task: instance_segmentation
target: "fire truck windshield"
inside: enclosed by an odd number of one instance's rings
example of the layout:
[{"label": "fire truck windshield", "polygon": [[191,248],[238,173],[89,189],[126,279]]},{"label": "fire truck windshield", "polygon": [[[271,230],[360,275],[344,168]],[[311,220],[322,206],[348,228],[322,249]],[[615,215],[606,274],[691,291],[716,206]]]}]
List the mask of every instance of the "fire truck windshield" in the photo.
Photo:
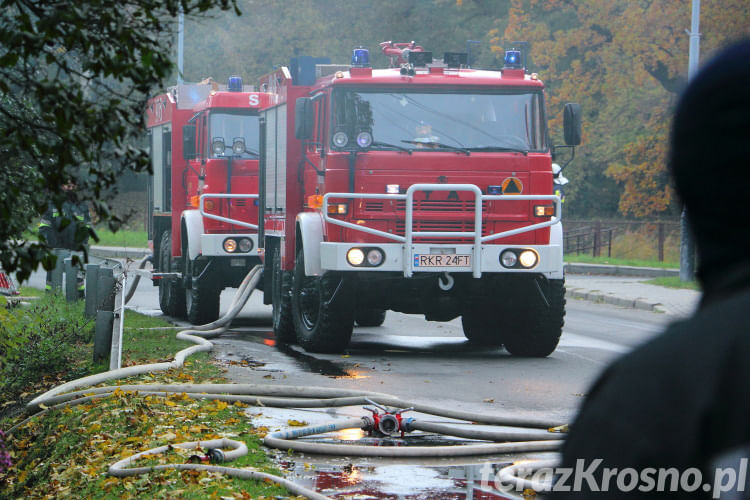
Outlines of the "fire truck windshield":
[{"label": "fire truck windshield", "polygon": [[[543,108],[543,98],[541,92],[513,93],[498,93],[446,91],[381,91],[336,89],[333,100],[333,130],[331,136],[335,139],[338,132],[344,132],[351,139],[364,131],[371,132],[373,141],[371,149],[392,149],[395,144],[414,150],[442,150],[453,148],[480,151],[547,151],[546,127]],[[331,146],[335,149],[346,149],[353,146],[354,140],[343,141],[338,133],[339,141],[334,140]]]},{"label": "fire truck windshield", "polygon": [[[212,142],[216,139],[222,139],[227,146],[226,154],[229,154],[235,138],[243,138],[245,143],[245,152],[239,155],[234,155],[243,158],[258,158],[259,136],[259,117],[256,115],[250,115],[245,112],[232,112],[225,110],[211,112],[209,123],[209,135]],[[211,157],[217,157],[217,156],[212,150]],[[226,155],[218,155],[219,158]]]}]

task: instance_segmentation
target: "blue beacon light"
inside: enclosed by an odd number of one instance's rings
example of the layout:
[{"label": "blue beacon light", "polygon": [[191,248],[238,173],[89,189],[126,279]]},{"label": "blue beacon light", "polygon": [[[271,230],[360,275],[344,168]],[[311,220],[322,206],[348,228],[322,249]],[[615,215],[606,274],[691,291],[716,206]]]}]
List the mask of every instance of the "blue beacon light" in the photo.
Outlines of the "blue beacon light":
[{"label": "blue beacon light", "polygon": [[241,77],[237,76],[230,76],[228,80],[227,89],[233,92],[241,92],[243,88],[243,82]]},{"label": "blue beacon light", "polygon": [[522,67],[521,56],[521,52],[518,50],[509,50],[505,52],[504,62],[506,68],[519,69]]},{"label": "blue beacon light", "polygon": [[352,56],[352,67],[370,67],[369,56],[369,50],[362,47],[357,48],[353,49]]}]

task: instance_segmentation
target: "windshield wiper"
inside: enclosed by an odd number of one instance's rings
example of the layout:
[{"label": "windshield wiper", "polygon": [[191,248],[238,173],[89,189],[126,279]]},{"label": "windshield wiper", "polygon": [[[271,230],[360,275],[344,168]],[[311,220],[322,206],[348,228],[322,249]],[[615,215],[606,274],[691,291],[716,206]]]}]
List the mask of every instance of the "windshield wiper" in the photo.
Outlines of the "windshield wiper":
[{"label": "windshield wiper", "polygon": [[463,153],[469,156],[471,152],[470,150],[462,147],[458,147],[445,144],[439,142],[429,141],[402,140],[401,140],[401,142],[412,144],[425,146],[435,148],[447,149]]},{"label": "windshield wiper", "polygon": [[516,152],[521,153],[528,156],[529,151],[524,149],[518,148],[499,146],[486,146],[484,147],[472,147],[471,150],[474,151],[487,151],[510,152]]},{"label": "windshield wiper", "polygon": [[413,151],[411,149],[392,144],[378,141],[374,141],[373,143],[372,141],[372,146],[387,147],[395,149],[401,151],[406,152],[410,155],[411,155]]}]

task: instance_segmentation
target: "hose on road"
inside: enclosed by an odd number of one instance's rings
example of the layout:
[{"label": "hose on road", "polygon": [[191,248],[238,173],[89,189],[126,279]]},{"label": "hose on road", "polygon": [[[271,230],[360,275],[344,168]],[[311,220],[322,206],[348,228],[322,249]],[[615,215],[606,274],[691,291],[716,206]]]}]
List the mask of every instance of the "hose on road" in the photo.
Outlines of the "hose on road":
[{"label": "hose on road", "polygon": [[[509,415],[486,415],[405,400],[391,395],[368,391],[320,387],[253,384],[138,384],[90,388],[103,382],[156,371],[163,371],[182,366],[186,358],[196,352],[210,351],[214,345],[207,339],[224,333],[245,304],[261,278],[261,266],[255,266],[243,280],[226,314],[216,321],[180,331],[177,338],[198,344],[177,352],[173,361],[128,367],[89,376],[63,384],[35,398],[27,404],[27,412],[38,412],[9,430],[9,434],[33,418],[52,409],[75,405],[106,396],[118,389],[153,395],[184,394],[192,398],[242,402],[250,405],[284,408],[320,408],[349,406],[372,403],[399,408],[413,407],[415,412],[481,424],[514,427],[513,431],[503,430],[469,429],[465,426],[408,419],[411,429],[489,442],[443,446],[417,446],[385,447],[300,441],[295,438],[353,428],[368,428],[367,418],[358,417],[324,424],[270,433],[263,440],[268,447],[311,453],[342,455],[392,457],[440,457],[548,451],[556,450],[561,445],[561,434],[551,431],[561,423]],[[198,469],[224,473],[239,477],[268,478],[285,486],[294,493],[317,499],[326,497],[281,478],[252,471],[197,464],[177,464],[154,467],[129,468],[143,455],[161,453],[167,446],[145,451],[111,465],[108,473],[114,476],[141,474],[159,468]],[[210,446],[207,441],[171,445],[184,448]],[[221,440],[213,445],[238,449],[237,441]],[[228,457],[234,457],[238,451],[224,453]]]}]

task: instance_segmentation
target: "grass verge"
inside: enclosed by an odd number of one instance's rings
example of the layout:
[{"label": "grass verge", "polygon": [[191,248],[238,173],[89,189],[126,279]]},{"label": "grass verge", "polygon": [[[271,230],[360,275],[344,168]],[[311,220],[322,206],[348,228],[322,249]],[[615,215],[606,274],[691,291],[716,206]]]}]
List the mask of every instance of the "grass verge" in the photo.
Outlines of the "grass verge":
[{"label": "grass verge", "polygon": [[106,229],[102,228],[97,230],[97,234],[99,238],[99,242],[90,241],[91,245],[110,246],[125,247],[146,248],[148,244],[148,236],[146,231],[141,231],[122,229],[114,233]]},{"label": "grass verge", "polygon": [[698,291],[702,290],[699,285],[696,281],[681,282],[679,276],[671,276],[669,277],[661,277],[652,279],[644,282],[646,283],[661,286],[672,288],[683,289],[689,289]]},{"label": "grass verge", "polygon": [[[13,465],[4,472],[0,469],[0,498],[51,498],[64,497],[117,499],[122,498],[271,498],[290,495],[284,488],[271,482],[243,480],[203,471],[162,471],[121,479],[108,476],[107,469],[112,463],[144,450],[169,444],[226,437],[245,442],[250,452],[244,457],[230,463],[230,467],[250,467],[273,474],[279,474],[262,448],[261,441],[267,429],[254,427],[245,413],[245,404],[192,399],[184,395],[152,396],[118,390],[107,397],[75,406],[51,410],[25,424],[6,444]],[[127,311],[125,315],[123,365],[143,364],[171,359],[177,351],[192,344],[175,338],[176,329],[164,320]],[[222,370],[211,362],[209,353],[199,353],[188,359],[182,368],[124,379],[108,385],[156,383],[223,383]],[[102,369],[85,360],[91,359],[93,347],[90,336],[79,340],[74,357],[52,372],[43,372],[33,389],[18,394],[22,399],[58,384]],[[39,302],[71,321],[82,321],[82,303],[67,304],[57,296],[40,297]],[[173,449],[167,453],[149,457],[137,465],[184,463],[196,452]],[[21,420],[21,415],[0,417],[0,429],[7,429]],[[37,311],[33,306],[27,309],[12,309],[12,314],[21,316]]]},{"label": "grass verge", "polygon": [[600,257],[595,257],[582,254],[578,255],[572,254],[566,254],[564,257],[565,262],[599,264],[625,266],[645,267],[664,268],[679,268],[679,263],[675,262],[661,262],[657,260],[649,260],[622,258]]}]

